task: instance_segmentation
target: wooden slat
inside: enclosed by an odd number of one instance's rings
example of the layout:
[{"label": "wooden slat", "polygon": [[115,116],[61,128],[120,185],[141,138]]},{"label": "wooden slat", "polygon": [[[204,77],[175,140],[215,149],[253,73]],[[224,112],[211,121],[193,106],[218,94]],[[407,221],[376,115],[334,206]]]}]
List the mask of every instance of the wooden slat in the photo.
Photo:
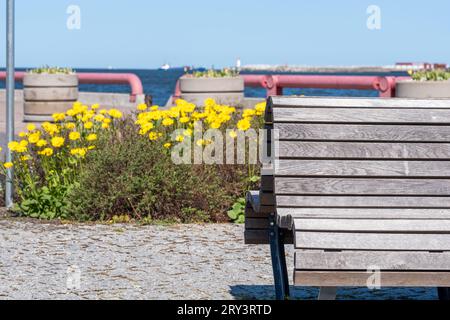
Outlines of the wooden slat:
[{"label": "wooden slat", "polygon": [[450,160],[450,144],[442,143],[435,143],[431,144],[421,143],[376,143],[354,142],[310,142],[288,141],[279,141],[275,151],[275,155],[280,158],[327,159],[337,158],[344,159],[371,159],[418,160],[422,159],[435,160]]},{"label": "wooden slat", "polygon": [[303,209],[295,208],[277,208],[277,224],[282,228],[293,229],[294,219],[369,219],[384,219],[397,220],[401,219],[416,220],[450,220],[450,209],[395,209],[391,208],[385,209],[356,209],[314,208]]},{"label": "wooden slat", "polygon": [[351,233],[329,232],[296,232],[295,237],[295,244],[296,248],[301,249],[341,250],[393,250],[430,251],[446,251],[450,250],[450,234],[399,234],[377,233]]},{"label": "wooden slat", "polygon": [[280,177],[275,179],[275,191],[276,195],[287,194],[319,195],[323,194],[334,195],[419,195],[442,196],[450,196],[450,179],[385,179],[341,178],[284,178]]},{"label": "wooden slat", "polygon": [[399,219],[395,220],[387,219],[312,219],[298,218],[294,220],[294,227],[296,232],[303,231],[313,231],[348,232],[385,232],[408,233],[450,233],[450,220],[419,220]]},{"label": "wooden slat", "polygon": [[369,176],[375,177],[379,176],[384,177],[450,177],[450,161],[379,161],[323,160],[280,160],[275,167],[275,175],[280,176],[343,176],[354,177],[358,176],[362,177]]},{"label": "wooden slat", "polygon": [[445,219],[450,219],[450,209],[394,209],[390,208],[382,209],[371,209],[333,208],[309,208],[305,209],[295,208],[277,208],[277,214],[280,216],[290,216],[294,218],[316,218],[321,219],[328,218],[333,219],[337,218],[342,219]]},{"label": "wooden slat", "polygon": [[397,196],[386,196],[382,197],[378,196],[285,196],[279,195],[276,200],[278,207],[292,207],[315,208],[347,208],[351,207],[364,208],[450,208],[450,197],[433,197],[429,196],[425,197]]},{"label": "wooden slat", "polygon": [[273,119],[274,123],[285,122],[295,122],[312,123],[316,122],[325,123],[378,123],[393,124],[397,123],[402,124],[449,124],[450,120],[450,109],[422,109],[418,110],[412,109],[389,109],[349,108],[345,107],[341,108],[319,108],[298,107],[294,108],[273,108]]},{"label": "wooden slat", "polygon": [[435,253],[425,252],[403,252],[381,251],[353,251],[327,252],[316,250],[297,250],[295,253],[295,268],[305,270],[360,270],[365,271],[376,266],[381,270],[409,270],[413,271],[424,270],[433,270],[448,271],[450,268],[450,252]]},{"label": "wooden slat", "polygon": [[276,123],[273,128],[279,132],[279,139],[284,140],[322,140],[345,141],[397,141],[426,142],[450,142],[450,126],[439,126],[383,125],[369,125],[331,124],[313,124],[291,123]]},{"label": "wooden slat", "polygon": [[271,97],[271,103],[274,108],[281,107],[296,107],[300,106],[307,107],[347,107],[370,108],[450,108],[450,100],[442,99],[390,99],[368,98],[362,98],[334,97],[330,98],[322,97],[298,97],[292,96],[288,97],[284,96]]},{"label": "wooden slat", "polygon": [[[300,271],[296,270],[294,274],[294,284],[298,286],[333,287],[365,287],[368,285],[374,285],[369,278],[372,274],[365,272],[339,271],[341,272],[325,271]],[[380,278],[382,287],[450,287],[450,272],[382,272]]]}]

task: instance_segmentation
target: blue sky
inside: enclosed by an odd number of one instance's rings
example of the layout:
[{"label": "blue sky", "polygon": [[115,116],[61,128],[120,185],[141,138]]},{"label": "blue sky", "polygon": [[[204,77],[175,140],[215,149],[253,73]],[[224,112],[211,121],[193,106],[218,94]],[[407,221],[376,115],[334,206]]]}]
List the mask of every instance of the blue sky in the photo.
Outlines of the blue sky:
[{"label": "blue sky", "polygon": [[[16,19],[17,23],[16,46],[16,65],[23,67],[50,65],[82,67],[155,68],[166,62],[173,65],[220,66],[234,65],[236,58],[240,56],[243,64],[351,65],[379,65],[392,64],[397,61],[417,61],[450,62],[450,0],[419,1],[415,0],[309,0],[128,0],[124,1],[114,0],[16,0]],[[81,30],[68,30],[66,23],[69,15],[65,12],[69,5],[78,5],[81,10]],[[369,30],[365,24],[368,18],[367,7],[373,4],[381,8],[381,30]],[[0,0],[0,68],[5,66],[5,0]]]}]

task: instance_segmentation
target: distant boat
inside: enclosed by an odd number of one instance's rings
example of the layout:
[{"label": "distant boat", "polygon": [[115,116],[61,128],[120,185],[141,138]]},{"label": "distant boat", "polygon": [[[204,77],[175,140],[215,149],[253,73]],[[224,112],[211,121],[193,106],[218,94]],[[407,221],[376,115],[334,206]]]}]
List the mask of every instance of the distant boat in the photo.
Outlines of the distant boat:
[{"label": "distant boat", "polygon": [[169,64],[165,64],[163,65],[158,69],[166,71],[170,69],[171,68]]}]

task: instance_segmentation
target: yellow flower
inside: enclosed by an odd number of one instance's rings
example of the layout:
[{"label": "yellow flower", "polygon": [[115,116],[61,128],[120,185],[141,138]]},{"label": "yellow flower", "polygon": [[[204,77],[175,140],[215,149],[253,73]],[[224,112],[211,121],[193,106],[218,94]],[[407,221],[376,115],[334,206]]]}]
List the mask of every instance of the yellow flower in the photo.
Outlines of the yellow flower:
[{"label": "yellow flower", "polygon": [[171,146],[171,143],[165,143],[164,146],[164,148],[168,149],[171,148],[172,144]]},{"label": "yellow flower", "polygon": [[11,151],[15,151],[19,144],[18,142],[14,141],[8,143],[8,147]]},{"label": "yellow flower", "polygon": [[122,118],[123,114],[119,110],[115,109],[110,109],[108,112],[108,113],[112,118],[116,118],[118,119]]},{"label": "yellow flower", "polygon": [[235,138],[238,136],[235,130],[231,130],[229,133],[229,136],[234,139]]},{"label": "yellow flower", "polygon": [[84,158],[87,152],[87,149],[85,148],[75,148],[70,151],[72,155],[78,156],[82,158]]},{"label": "yellow flower", "polygon": [[183,142],[185,138],[184,137],[183,135],[179,135],[176,137],[176,141],[179,142]]},{"label": "yellow flower", "polygon": [[266,109],[266,102],[261,102],[263,103],[258,103],[255,107],[256,115],[261,116],[259,115],[263,115]]},{"label": "yellow flower", "polygon": [[87,137],[87,141],[91,141],[89,142],[97,140],[97,135],[95,134],[89,134]]},{"label": "yellow flower", "polygon": [[29,155],[26,155],[22,157],[19,159],[22,161],[28,161],[32,159],[33,158]]},{"label": "yellow flower", "polygon": [[52,115],[53,118],[55,122],[64,121],[65,119],[65,114],[63,113],[56,113]]},{"label": "yellow flower", "polygon": [[149,139],[152,141],[154,141],[158,139],[158,134],[156,132],[153,132],[149,133]]},{"label": "yellow flower", "polygon": [[109,124],[113,121],[112,120],[108,118],[105,118],[103,121],[104,123]]},{"label": "yellow flower", "polygon": [[76,127],[75,123],[69,122],[70,123],[66,123],[65,126],[66,129],[72,130]]},{"label": "yellow flower", "polygon": [[20,132],[19,135],[19,137],[23,138],[27,136],[28,134],[24,132]]},{"label": "yellow flower", "polygon": [[94,119],[95,121],[99,122],[103,122],[103,121],[105,118],[105,116],[101,114],[99,114],[95,116]]},{"label": "yellow flower", "polygon": [[59,132],[59,129],[57,125],[49,123],[50,122],[45,122],[42,124],[42,128],[50,135],[53,135]]},{"label": "yellow flower", "polygon": [[149,109],[152,111],[158,111],[159,110],[159,106],[155,106],[157,105],[153,106]]},{"label": "yellow flower", "polygon": [[144,135],[148,133],[148,132],[154,128],[154,124],[150,122],[148,123],[146,123],[141,126],[141,129],[139,133],[142,135]]},{"label": "yellow flower", "polygon": [[191,120],[190,119],[189,117],[181,117],[180,119],[180,123],[184,123],[182,124],[187,123]]},{"label": "yellow flower", "polygon": [[43,147],[47,145],[48,144],[46,140],[40,139],[42,140],[40,140],[35,144],[39,147]]},{"label": "yellow flower", "polygon": [[252,109],[246,109],[245,111],[244,109],[243,116],[242,114],[243,118],[247,118],[252,117],[255,115],[256,115],[256,111]]},{"label": "yellow flower", "polygon": [[140,111],[146,111],[148,107],[147,106],[146,104],[142,103],[143,104],[139,104],[137,107],[137,110]]},{"label": "yellow flower", "polygon": [[76,141],[80,139],[81,138],[81,134],[78,132],[71,132],[69,135],[69,139],[73,141]]},{"label": "yellow flower", "polygon": [[221,126],[221,122],[219,121],[215,121],[211,123],[210,127],[213,129],[219,129]]},{"label": "yellow flower", "polygon": [[31,132],[32,131],[36,130],[36,126],[33,124],[28,124],[27,126],[27,130]]},{"label": "yellow flower", "polygon": [[205,107],[210,108],[214,107],[216,105],[216,101],[214,99],[210,98],[209,98],[205,100],[204,103]]},{"label": "yellow flower", "polygon": [[88,123],[87,121],[84,125],[84,128],[89,129],[90,129],[95,125],[93,123],[89,121]]},{"label": "yellow flower", "polygon": [[40,155],[43,155],[48,157],[52,156],[54,152],[53,153],[53,149],[49,148],[45,148],[45,149],[37,153]]},{"label": "yellow flower", "polygon": [[193,132],[193,130],[189,128],[185,130],[183,134],[186,136],[192,136]]},{"label": "yellow flower", "polygon": [[250,121],[246,118],[247,119],[243,119],[238,122],[237,127],[239,130],[244,131],[248,131],[246,130],[250,129],[251,125]]},{"label": "yellow flower", "polygon": [[107,123],[102,123],[102,128],[104,129],[108,129],[109,128],[109,124]]},{"label": "yellow flower", "polygon": [[96,110],[100,108],[99,104],[93,104],[91,107],[92,110]]},{"label": "yellow flower", "polygon": [[40,139],[40,133],[39,131],[34,133],[33,133],[29,135],[28,139],[29,143],[34,144],[36,144]]},{"label": "yellow flower", "polygon": [[27,151],[28,141],[24,140],[23,140],[19,142],[13,141],[8,144],[8,147],[11,151],[19,153],[24,153]]},{"label": "yellow flower", "polygon": [[89,145],[88,150],[92,150],[96,148],[95,146],[90,146]]},{"label": "yellow flower", "polygon": [[13,167],[13,163],[11,162],[6,162],[5,164],[4,162],[4,167],[7,169],[9,169]]},{"label": "yellow flower", "polygon": [[104,109],[102,109],[101,111],[100,109],[100,114],[103,115],[104,115],[108,114],[108,110]]},{"label": "yellow flower", "polygon": [[165,127],[171,126],[174,122],[174,120],[170,118],[165,118],[162,122],[163,126],[167,126]]},{"label": "yellow flower", "polygon": [[58,148],[62,147],[64,145],[65,139],[61,137],[54,137],[51,139],[51,143],[53,147]]}]

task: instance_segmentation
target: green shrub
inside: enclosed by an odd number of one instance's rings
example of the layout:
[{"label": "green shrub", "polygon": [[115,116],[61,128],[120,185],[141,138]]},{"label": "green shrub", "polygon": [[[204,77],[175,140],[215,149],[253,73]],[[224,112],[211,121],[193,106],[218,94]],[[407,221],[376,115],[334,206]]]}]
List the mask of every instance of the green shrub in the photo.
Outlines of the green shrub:
[{"label": "green shrub", "polygon": [[96,150],[87,155],[86,161],[89,165],[83,166],[79,173],[78,186],[71,192],[68,200],[72,205],[69,211],[72,219],[83,220],[109,220],[116,216],[127,215],[134,219],[144,221],[164,221],[188,223],[193,222],[220,222],[229,221],[226,212],[247,187],[247,168],[240,166],[174,165],[170,157],[170,151],[157,142],[142,138],[137,131],[132,119],[128,118],[117,125],[115,129],[98,141]]}]

